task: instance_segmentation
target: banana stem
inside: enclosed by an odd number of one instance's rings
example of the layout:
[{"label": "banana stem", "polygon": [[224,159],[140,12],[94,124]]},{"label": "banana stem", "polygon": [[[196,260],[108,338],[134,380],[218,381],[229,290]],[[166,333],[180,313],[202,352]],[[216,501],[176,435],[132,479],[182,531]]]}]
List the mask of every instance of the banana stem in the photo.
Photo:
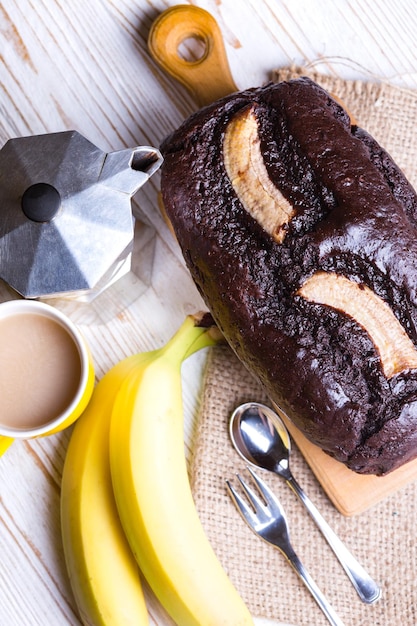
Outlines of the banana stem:
[{"label": "banana stem", "polygon": [[204,327],[198,326],[200,320],[193,315],[188,315],[180,327],[171,339],[166,344],[162,349],[166,357],[171,353],[175,360],[180,362],[187,358],[200,349],[214,345],[220,341],[222,336],[216,326]]},{"label": "banana stem", "polygon": [[194,342],[189,348],[184,357],[184,360],[201,349],[216,345],[220,343],[225,341],[223,336],[216,326],[214,326],[204,330],[204,331]]}]

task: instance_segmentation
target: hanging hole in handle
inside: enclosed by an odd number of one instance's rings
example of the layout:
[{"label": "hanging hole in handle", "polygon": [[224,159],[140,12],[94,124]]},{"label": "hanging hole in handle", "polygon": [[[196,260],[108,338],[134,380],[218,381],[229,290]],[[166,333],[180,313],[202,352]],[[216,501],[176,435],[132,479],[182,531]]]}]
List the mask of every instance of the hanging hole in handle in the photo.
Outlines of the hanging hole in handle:
[{"label": "hanging hole in handle", "polygon": [[207,42],[205,38],[198,35],[192,35],[187,37],[186,37],[178,44],[177,51],[179,58],[188,63],[195,63],[201,61],[206,56],[208,49]]}]

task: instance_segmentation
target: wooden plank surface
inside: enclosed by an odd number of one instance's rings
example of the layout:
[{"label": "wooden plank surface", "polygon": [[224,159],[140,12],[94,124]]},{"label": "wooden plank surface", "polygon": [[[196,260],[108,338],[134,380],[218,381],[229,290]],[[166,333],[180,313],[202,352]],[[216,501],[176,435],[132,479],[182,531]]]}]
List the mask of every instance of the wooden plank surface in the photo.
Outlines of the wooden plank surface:
[{"label": "wooden plank surface", "polygon": [[[0,6],[0,146],[11,137],[75,129],[105,151],[146,144],[158,146],[162,139],[196,107],[185,90],[161,72],[149,57],[146,42],[148,31],[157,14],[176,2],[157,0],[4,0]],[[271,69],[290,64],[316,64],[317,69],[347,78],[380,78],[413,88],[415,84],[417,14],[408,0],[397,0],[394,12],[389,0],[222,0],[198,0],[192,3],[211,11],[222,29],[233,78],[240,89],[262,84],[269,79]],[[0,626],[80,625],[63,562],[59,525],[59,494],[62,469],[69,431],[43,440],[15,443],[0,461],[0,542],[3,550],[0,566]],[[135,269],[101,297],[94,306],[79,306],[61,299],[52,302],[79,324],[92,348],[98,378],[123,356],[162,345],[180,325],[185,313],[201,308],[201,301],[189,277],[177,247],[157,209],[158,175],[134,197],[133,210],[138,220],[134,257]],[[185,371],[186,444],[188,453],[194,426],[194,416],[204,359],[202,355],[190,361]],[[147,594],[152,626],[172,623],[149,592]],[[0,283],[0,301],[16,297],[6,285]]]}]

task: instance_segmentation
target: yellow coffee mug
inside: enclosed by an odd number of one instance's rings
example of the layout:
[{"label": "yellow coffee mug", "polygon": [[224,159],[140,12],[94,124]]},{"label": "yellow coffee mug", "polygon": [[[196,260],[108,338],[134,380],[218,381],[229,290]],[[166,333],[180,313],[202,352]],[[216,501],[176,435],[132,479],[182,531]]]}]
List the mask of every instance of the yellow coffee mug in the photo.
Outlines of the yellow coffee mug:
[{"label": "yellow coffee mug", "polygon": [[89,348],[80,331],[70,319],[57,309],[47,304],[32,300],[14,300],[0,303],[0,455],[4,453],[15,439],[28,439],[53,434],[69,426],[83,413],[91,397],[94,387],[94,368]]}]

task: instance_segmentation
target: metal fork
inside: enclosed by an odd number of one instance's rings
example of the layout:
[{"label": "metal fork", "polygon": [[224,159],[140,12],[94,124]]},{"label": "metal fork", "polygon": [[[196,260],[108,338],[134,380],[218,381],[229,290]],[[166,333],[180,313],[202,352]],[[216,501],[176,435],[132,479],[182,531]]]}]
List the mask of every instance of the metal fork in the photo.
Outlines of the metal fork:
[{"label": "metal fork", "polygon": [[301,562],[291,545],[286,517],[281,504],[269,488],[249,466],[248,469],[262,497],[263,501],[254,491],[237,473],[237,477],[245,493],[246,498],[242,497],[227,479],[226,482],[229,494],[241,515],[254,532],[264,540],[276,546],[284,555],[310,592],[332,626],[343,626],[342,622]]}]

